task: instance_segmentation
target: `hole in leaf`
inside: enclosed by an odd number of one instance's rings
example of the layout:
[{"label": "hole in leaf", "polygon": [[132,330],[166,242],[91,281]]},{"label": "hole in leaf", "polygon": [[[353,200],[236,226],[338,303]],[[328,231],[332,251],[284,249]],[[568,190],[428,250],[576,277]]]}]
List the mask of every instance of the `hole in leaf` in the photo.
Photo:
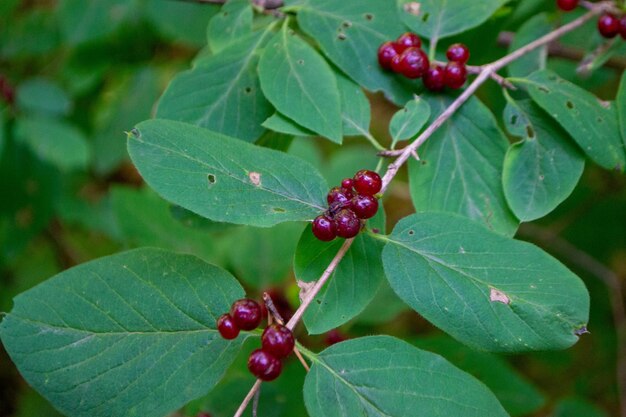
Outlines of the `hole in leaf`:
[{"label": "hole in leaf", "polygon": [[415,231],[413,230],[409,230],[408,232],[408,236],[409,235],[411,236],[415,234]]},{"label": "hole in leaf", "polygon": [[348,28],[352,26],[352,23],[349,21],[344,21],[342,24],[342,25],[344,28]]},{"label": "hole in leaf", "polygon": [[304,60],[301,59],[297,61],[299,63],[297,64],[303,65],[304,64]]},{"label": "hole in leaf", "polygon": [[568,101],[567,100],[566,105],[568,109],[572,109],[574,108],[574,104],[570,101]]},{"label": "hole in leaf", "polygon": [[340,40],[344,40],[348,37],[343,33],[339,33],[337,36],[338,39]]},{"label": "hole in leaf", "polygon": [[512,125],[516,125],[518,120],[518,115],[512,115],[510,122]]},{"label": "hole in leaf", "polygon": [[250,94],[252,92],[252,88],[250,87],[245,87],[244,91],[245,91],[246,94]]},{"label": "hole in leaf", "polygon": [[224,13],[223,11],[223,16],[226,17],[227,17],[229,13],[226,11]]},{"label": "hole in leaf", "polygon": [[537,88],[540,89],[538,90],[544,93],[548,93],[546,94],[550,93],[550,90],[548,88],[541,86]]},{"label": "hole in leaf", "polygon": [[426,165],[429,163],[425,160],[422,160],[420,161],[421,165]]},{"label": "hole in leaf", "polygon": [[274,212],[279,213],[285,213],[286,211],[286,210],[282,208],[278,208],[276,207],[272,209]]},{"label": "hole in leaf", "polygon": [[210,187],[215,184],[217,180],[216,181],[216,176],[212,174],[208,174],[207,177],[209,185],[209,187]]},{"label": "hole in leaf", "polygon": [[526,127],[527,136],[530,138],[535,138],[535,133],[533,128],[531,127],[533,126],[526,126]]},{"label": "hole in leaf", "polygon": [[603,123],[604,121],[605,120],[601,117],[597,117],[596,122],[599,123]]},{"label": "hole in leaf", "polygon": [[543,181],[545,178],[545,176],[543,175],[539,175],[538,179],[541,181]]},{"label": "hole in leaf", "polygon": [[134,136],[137,140],[138,139],[141,137],[141,134],[138,129],[134,128],[132,130],[131,128],[130,134]]},{"label": "hole in leaf", "polygon": [[422,20],[425,24],[429,19],[430,15],[429,13],[425,13],[422,17]]},{"label": "hole in leaf", "polygon": [[318,303],[317,304],[321,305],[321,300],[318,299],[314,300]]},{"label": "hole in leaf", "polygon": [[371,21],[373,20],[374,16],[374,15],[370,13],[366,13],[364,16],[366,20]]}]

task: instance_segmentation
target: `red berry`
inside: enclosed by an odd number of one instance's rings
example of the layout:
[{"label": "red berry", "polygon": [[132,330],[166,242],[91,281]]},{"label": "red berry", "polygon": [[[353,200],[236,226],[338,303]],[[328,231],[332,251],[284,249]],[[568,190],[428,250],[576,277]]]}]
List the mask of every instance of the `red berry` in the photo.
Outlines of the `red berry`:
[{"label": "red berry", "polygon": [[397,38],[395,43],[397,46],[398,52],[402,52],[406,49],[412,47],[420,48],[422,44],[421,40],[417,34],[410,32],[406,32]]},{"label": "red berry", "polygon": [[261,338],[263,350],[278,358],[283,358],[288,356],[293,351],[295,344],[295,340],[291,331],[285,326],[278,324],[273,324],[265,329]]},{"label": "red berry", "polygon": [[620,23],[619,19],[615,16],[611,14],[605,14],[599,17],[598,24],[598,29],[601,35],[606,38],[614,38],[620,31]]},{"label": "red berry", "polygon": [[351,190],[341,187],[333,187],[329,192],[327,196],[327,201],[330,206],[334,203],[338,203],[343,206],[347,205],[352,198],[353,194]]},{"label": "red berry", "polygon": [[332,219],[329,218],[325,215],[320,215],[314,219],[312,226],[312,232],[316,238],[322,241],[332,241],[337,235],[335,223]]},{"label": "red berry", "polygon": [[401,73],[402,67],[401,58],[402,54],[397,54],[399,55],[394,56],[391,61],[391,70],[396,73]]},{"label": "red berry", "polygon": [[229,314],[224,314],[218,318],[217,323],[217,328],[220,334],[224,339],[231,340],[236,338],[239,334],[240,330],[237,326],[233,320],[232,316]]},{"label": "red berry", "polygon": [[558,8],[564,11],[570,11],[574,9],[578,6],[579,0],[557,0],[557,4]]},{"label": "red berry", "polygon": [[441,91],[445,86],[445,72],[443,67],[438,65],[430,67],[426,73],[423,78],[423,83],[426,88],[431,91]]},{"label": "red berry", "polygon": [[257,349],[250,354],[248,361],[248,368],[251,373],[258,378],[264,381],[271,381],[277,378],[280,374],[282,370],[282,365],[279,359],[261,349]]},{"label": "red berry", "polygon": [[470,54],[469,50],[465,44],[457,43],[450,46],[447,51],[446,55],[449,61],[457,62],[463,64],[464,64],[469,60]]},{"label": "red berry", "polygon": [[233,303],[231,310],[231,315],[238,328],[244,330],[255,330],[259,325],[262,318],[262,309],[256,301],[249,299],[240,299]]},{"label": "red berry", "polygon": [[389,41],[384,43],[379,47],[378,52],[378,60],[381,67],[385,69],[391,69],[391,62],[393,58],[397,55],[399,55],[401,51],[394,42]]},{"label": "red berry", "polygon": [[341,183],[341,187],[347,190],[348,190],[352,191],[354,183],[353,184],[353,179],[349,178],[344,178]]},{"label": "red berry", "polygon": [[626,39],[626,15],[623,15],[619,21],[619,31],[622,38]]},{"label": "red berry", "polygon": [[465,65],[454,62],[449,62],[446,66],[444,70],[444,81],[446,86],[452,89],[458,89],[462,87],[465,83],[467,79],[467,73]]},{"label": "red berry", "polygon": [[364,195],[368,195],[372,196],[378,193],[382,188],[382,179],[376,172],[368,170],[359,170],[355,175],[353,179],[354,181],[354,187],[357,193]]},{"label": "red berry", "polygon": [[403,52],[400,57],[399,68],[400,68],[399,72],[406,77],[412,79],[419,78],[423,76],[429,67],[429,60],[427,54],[419,48],[411,47]]},{"label": "red berry", "polygon": [[352,200],[351,204],[351,208],[359,219],[368,219],[372,217],[377,213],[379,205],[378,201],[375,197],[367,195],[356,195]]},{"label": "red berry", "polygon": [[361,228],[361,223],[358,217],[352,210],[348,209],[344,209],[338,212],[334,219],[338,236],[344,238],[352,238],[356,236],[359,232]]}]

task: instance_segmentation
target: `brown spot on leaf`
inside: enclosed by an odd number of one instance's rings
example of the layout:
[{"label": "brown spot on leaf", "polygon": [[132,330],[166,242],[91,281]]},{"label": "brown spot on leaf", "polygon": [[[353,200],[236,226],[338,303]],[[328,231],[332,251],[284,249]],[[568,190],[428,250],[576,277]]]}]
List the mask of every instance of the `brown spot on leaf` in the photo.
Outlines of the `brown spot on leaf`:
[{"label": "brown spot on leaf", "polygon": [[409,2],[404,5],[404,11],[412,15],[417,16],[420,14],[421,4],[422,3],[416,2]]},{"label": "brown spot on leaf", "polygon": [[505,304],[510,304],[510,300],[508,296],[505,293],[498,290],[494,288],[490,288],[490,301],[495,302],[499,302]]},{"label": "brown spot on leaf", "polygon": [[248,174],[251,182],[256,186],[260,186],[261,184],[261,174],[257,172],[251,172]]},{"label": "brown spot on leaf", "polygon": [[296,282],[300,290],[299,296],[300,302],[303,302],[316,283],[316,281],[310,282],[305,282],[300,280],[296,280]]}]

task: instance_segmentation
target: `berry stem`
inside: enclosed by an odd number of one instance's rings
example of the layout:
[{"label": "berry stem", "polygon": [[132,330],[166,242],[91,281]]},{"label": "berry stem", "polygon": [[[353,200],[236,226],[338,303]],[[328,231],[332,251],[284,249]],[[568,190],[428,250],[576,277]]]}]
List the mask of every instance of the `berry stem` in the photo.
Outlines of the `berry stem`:
[{"label": "berry stem", "polygon": [[249,392],[246,396],[237,410],[234,415],[234,417],[241,417],[245,411],[246,408],[249,403],[253,398],[258,390],[260,389],[262,382],[262,380],[258,379],[256,381]]}]

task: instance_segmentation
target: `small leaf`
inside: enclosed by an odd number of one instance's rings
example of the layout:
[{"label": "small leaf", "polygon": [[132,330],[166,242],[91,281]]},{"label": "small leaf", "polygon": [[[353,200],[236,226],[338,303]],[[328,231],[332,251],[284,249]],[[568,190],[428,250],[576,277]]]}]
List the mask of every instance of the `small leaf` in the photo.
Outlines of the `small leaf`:
[{"label": "small leaf", "polygon": [[23,111],[55,116],[58,115],[68,115],[72,109],[72,103],[70,97],[56,84],[44,78],[34,78],[20,84],[17,90],[16,99],[18,107]]},{"label": "small leaf", "polygon": [[216,54],[239,39],[246,36],[252,32],[253,12],[251,3],[247,0],[228,0],[221,9],[219,13],[211,18],[208,27],[208,42],[212,52]]},{"label": "small leaf", "polygon": [[259,52],[267,43],[271,36],[271,25],[262,32],[252,34],[232,44],[218,54],[200,59],[192,69],[181,73],[174,78],[159,101],[157,117],[190,123],[252,143],[263,134],[264,130],[260,124],[272,114],[272,107],[262,94],[256,72]]},{"label": "small leaf", "polygon": [[526,80],[519,80],[528,86],[528,91],[534,101],[556,120],[572,137],[586,154],[595,162],[605,168],[623,171],[626,169],[626,155],[625,146],[620,137],[615,106],[611,103],[604,103],[587,91],[559,77],[552,72],[546,70],[532,73]]},{"label": "small leaf", "polygon": [[278,112],[276,112],[261,124],[262,126],[272,131],[289,135],[298,136],[318,136],[314,132],[300,125],[286,116]]},{"label": "small leaf", "polygon": [[256,146],[192,125],[166,120],[150,120],[139,124],[133,131],[128,143],[129,152],[134,163],[148,184],[167,200],[212,220],[264,227],[287,221],[299,221],[310,220],[325,209],[324,197],[329,189],[319,173],[305,161],[284,153]]},{"label": "small leaf", "polygon": [[[522,25],[515,35],[509,49],[510,53],[524,46],[550,32],[553,28],[547,13],[541,13],[531,18]],[[508,68],[508,72],[511,77],[525,77],[529,75],[533,72],[545,68],[547,59],[547,46],[544,46],[523,56],[509,64]]]},{"label": "small leaf", "polygon": [[511,134],[522,137],[521,141],[510,146],[505,158],[503,172],[503,182],[505,195],[512,210],[521,221],[529,221],[541,218],[553,210],[572,193],[582,174],[584,167],[584,157],[576,146],[571,144],[569,135],[534,103],[526,100],[517,103],[509,102],[506,107],[504,119]]},{"label": "small leaf", "polygon": [[370,104],[365,94],[360,86],[341,73],[336,72],[337,83],[341,104],[341,113],[343,124],[343,136],[359,136],[366,135],[369,131],[371,113]]},{"label": "small leaf", "polygon": [[380,417],[432,416],[495,417],[504,417],[508,416],[493,394],[480,382],[454,366],[438,355],[418,349],[398,339],[387,336],[370,336],[335,344],[314,357],[310,372],[306,376],[304,387],[304,400],[311,417],[353,417],[357,416]]},{"label": "small leaf", "polygon": [[220,379],[239,350],[245,336],[229,342],[221,338],[215,327],[217,317],[229,308],[232,302],[244,295],[243,289],[229,273],[192,256],[175,254],[155,249],[139,249],[99,259],[70,269],[17,297],[12,312],[5,317],[0,326],[0,335],[5,348],[25,379],[63,414],[80,417],[97,415],[122,416],[166,415],[206,392]]},{"label": "small leaf", "polygon": [[450,214],[426,212],[406,217],[396,225],[383,251],[383,262],[386,275],[396,293],[410,306],[435,325],[467,345],[483,350],[509,352],[568,348],[579,339],[575,333],[587,323],[589,310],[589,295],[581,280],[555,259],[533,245],[501,236],[470,220]]},{"label": "small leaf", "polygon": [[429,104],[424,100],[417,96],[407,103],[404,108],[395,113],[391,120],[389,128],[392,139],[392,149],[397,142],[410,139],[417,135],[429,119],[431,112]]},{"label": "small leaf", "polygon": [[330,67],[320,55],[285,24],[280,32],[270,41],[259,62],[259,75],[261,86],[266,97],[276,108],[280,112],[300,125],[319,134],[337,143],[342,143],[340,100],[338,92],[336,79]]},{"label": "small leaf", "polygon": [[[490,110],[477,99],[472,97],[457,113],[426,141],[419,151],[421,161],[410,160],[409,167],[410,190],[413,203],[417,211],[442,211],[456,213],[481,222],[491,229],[506,235],[513,235],[519,223],[510,210],[505,199],[502,183],[502,166],[508,143]],[[434,117],[440,114],[450,104],[451,98],[440,97],[428,98]]]}]

